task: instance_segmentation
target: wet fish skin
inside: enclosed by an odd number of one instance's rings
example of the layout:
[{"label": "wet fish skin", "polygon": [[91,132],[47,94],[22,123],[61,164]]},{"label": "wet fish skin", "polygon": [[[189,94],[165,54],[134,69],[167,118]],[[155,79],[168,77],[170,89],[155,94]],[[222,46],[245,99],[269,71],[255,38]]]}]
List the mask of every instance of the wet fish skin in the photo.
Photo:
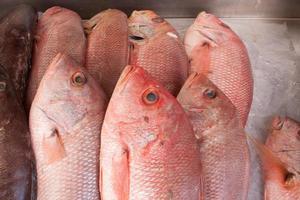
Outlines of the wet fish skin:
[{"label": "wet fish skin", "polygon": [[288,117],[275,116],[272,121],[272,123],[270,131],[266,141],[266,145],[282,162],[286,164],[288,170],[293,173],[300,178],[300,123],[293,119]]},{"label": "wet fish skin", "polygon": [[27,96],[26,103],[27,111],[29,111],[30,107],[35,95],[40,82],[47,68],[53,59],[58,53],[62,53],[67,55],[71,57],[81,65],[85,63],[86,40],[80,16],[76,13],[72,11],[62,7],[54,6],[45,11],[45,13],[40,17],[38,22],[37,27],[35,38],[36,39],[33,56],[32,67],[30,75],[29,83],[27,91]]},{"label": "wet fish skin", "polygon": [[185,35],[184,42],[185,48],[190,61],[190,73],[193,72],[201,73],[207,76],[217,87],[221,89],[232,102],[236,106],[242,125],[245,126],[247,121],[248,116],[252,102],[253,92],[253,81],[250,61],[248,55],[247,50],[240,38],[231,30],[229,26],[223,23],[220,19],[213,15],[202,11],[197,17],[195,21],[188,29]]},{"label": "wet fish skin", "polygon": [[101,133],[100,179],[101,197],[102,200],[165,199],[172,199],[176,200],[183,199],[200,199],[201,193],[201,171],[199,149],[193,134],[191,125],[182,108],[173,96],[140,67],[131,66],[127,66],[123,71],[112,96],[107,110]]},{"label": "wet fish skin", "polygon": [[0,117],[0,181],[0,199],[15,200],[30,200],[31,196],[31,150],[29,144],[29,128],[28,128],[26,115],[23,106],[18,99],[16,95],[16,91],[14,87],[14,83],[9,79],[10,71],[0,64]]},{"label": "wet fish skin", "polygon": [[110,97],[116,84],[119,77],[123,69],[127,65],[128,59],[128,32],[127,15],[119,10],[113,9],[109,9],[99,13],[83,24],[85,30],[88,34],[87,50],[86,61],[86,66],[89,71],[92,75],[102,86],[108,96]]},{"label": "wet fish skin", "polygon": [[174,95],[177,94],[187,77],[188,69],[188,59],[182,42],[176,30],[164,19],[152,11],[148,10],[141,11],[134,11],[128,20],[130,43],[131,43],[130,58],[130,64],[139,66],[145,69],[170,92]]},{"label": "wet fish skin", "polygon": [[177,99],[186,112],[192,124],[195,135],[199,142],[200,150],[201,162],[203,170],[203,193],[204,199],[212,200],[225,199],[237,200],[246,199],[247,195],[249,178],[249,152],[245,133],[239,122],[236,110],[234,106],[221,90],[216,87],[207,77],[201,74],[192,73],[186,81],[178,95]]},{"label": "wet fish skin", "polygon": [[92,77],[88,74],[87,70],[79,65],[70,57],[59,53],[53,60],[46,72],[41,82],[31,108],[30,115],[30,127],[33,149],[35,154],[37,167],[38,199],[46,200],[49,199],[88,199],[97,200],[100,198],[98,180],[99,176],[100,132],[106,105],[106,100],[104,92]]},{"label": "wet fish skin", "polygon": [[33,45],[34,31],[36,26],[37,18],[37,14],[34,8],[28,5],[18,5],[1,19],[0,24],[0,64],[5,67],[8,71],[11,80],[14,85],[16,92],[17,97],[20,102],[24,103],[24,98],[25,96],[28,77],[28,73],[30,68],[32,47]]},{"label": "wet fish skin", "polygon": [[299,176],[288,170],[288,166],[284,163],[266,146],[256,140],[256,139],[249,137],[255,146],[258,153],[261,161],[261,165],[264,177],[264,200],[300,200],[300,181]]}]

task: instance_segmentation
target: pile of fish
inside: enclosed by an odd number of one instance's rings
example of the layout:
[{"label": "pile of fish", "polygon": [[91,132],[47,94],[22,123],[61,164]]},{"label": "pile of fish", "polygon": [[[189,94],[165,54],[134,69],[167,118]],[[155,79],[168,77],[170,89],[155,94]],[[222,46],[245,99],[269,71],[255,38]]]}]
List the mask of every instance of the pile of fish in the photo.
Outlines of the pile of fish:
[{"label": "pile of fish", "polygon": [[253,82],[250,62],[246,48],[238,36],[230,28],[214,15],[202,11],[187,31],[183,41],[176,31],[166,20],[150,10],[134,11],[129,18],[121,11],[114,9],[105,10],[88,20],[82,20],[80,16],[71,10],[56,6],[48,9],[40,17],[31,6],[21,5],[2,17],[0,26],[0,199],[79,200],[217,200],[246,200],[250,178],[250,160],[248,142],[254,144],[260,157],[265,181],[265,199],[292,200],[300,199],[300,172],[299,154],[300,123],[288,118],[275,117],[270,127],[270,135],[265,146],[244,131],[252,101],[253,91]]}]

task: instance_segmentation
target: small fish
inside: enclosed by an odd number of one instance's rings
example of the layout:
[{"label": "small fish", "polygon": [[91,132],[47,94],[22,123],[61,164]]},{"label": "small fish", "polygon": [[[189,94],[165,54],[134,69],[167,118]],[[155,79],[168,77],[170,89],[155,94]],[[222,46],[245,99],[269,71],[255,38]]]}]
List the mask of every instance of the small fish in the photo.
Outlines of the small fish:
[{"label": "small fish", "polygon": [[271,129],[266,142],[266,145],[281,161],[286,164],[288,170],[293,173],[300,178],[300,123],[288,117],[283,117],[275,116],[272,121]]},{"label": "small fish", "polygon": [[258,151],[260,158],[263,172],[264,176],[264,200],[300,200],[300,179],[293,173],[287,169],[287,165],[280,160],[270,149],[250,136],[247,137],[252,141]]},{"label": "small fish", "polygon": [[243,126],[245,126],[247,121],[248,116],[252,102],[253,92],[253,81],[250,61],[248,55],[247,50],[237,34],[232,31],[229,26],[223,23],[220,19],[213,15],[202,11],[197,17],[195,21],[188,29],[185,35],[184,42],[185,48],[190,61],[190,73],[195,72],[206,75],[232,102],[236,106],[240,120]]},{"label": "small fish", "polygon": [[29,142],[30,140],[26,114],[23,106],[17,97],[14,83],[10,79],[10,70],[1,65],[0,66],[0,142],[0,199],[7,200],[31,200],[31,151]]},{"label": "small fish", "polygon": [[123,69],[127,65],[128,59],[128,29],[127,18],[126,14],[118,10],[114,9],[109,9],[99,13],[83,24],[85,30],[88,34],[88,43],[86,59],[86,66],[90,73],[99,83],[103,88],[107,95],[110,97],[116,84],[119,77]]},{"label": "small fish", "polygon": [[80,66],[70,57],[62,54],[58,54],[49,66],[41,82],[31,107],[29,122],[33,149],[36,158],[38,191],[37,199],[48,200],[58,199],[62,200],[79,199],[84,199],[99,200],[100,197],[98,180],[99,176],[100,132],[105,111],[106,105],[106,100],[104,92],[93,78],[88,74],[87,70]]},{"label": "small fish", "polygon": [[215,86],[207,77],[201,74],[192,73],[186,81],[178,95],[177,99],[186,112],[193,126],[195,135],[199,142],[203,176],[204,194],[204,200],[219,200],[223,199],[238,200],[245,200],[247,197],[249,178],[249,152],[245,133],[239,122],[237,112],[235,107],[222,91]]},{"label": "small fish", "polygon": [[35,38],[36,40],[34,48],[32,66],[29,79],[29,83],[27,91],[26,108],[28,112],[35,95],[40,82],[44,74],[52,60],[58,53],[62,53],[71,57],[80,65],[84,64],[85,60],[86,44],[86,40],[80,16],[76,13],[72,11],[61,7],[55,6],[50,8],[40,17],[38,22],[37,27]]},{"label": "small fish", "polygon": [[148,10],[142,11],[134,11],[128,20],[129,26],[129,36],[131,44],[130,57],[130,64],[139,66],[145,69],[170,92],[174,95],[178,95],[177,94],[187,77],[188,69],[188,59],[182,42],[176,30],[164,19],[152,11]]},{"label": "small fish", "polygon": [[192,127],[185,113],[182,108],[173,96],[140,67],[131,66],[127,66],[123,71],[117,84],[108,106],[101,134],[100,179],[101,200],[134,200],[141,199],[145,200],[164,199],[179,199],[200,200],[202,193],[200,156],[199,147],[193,133]]},{"label": "small fish", "polygon": [[34,33],[37,21],[37,14],[34,8],[28,5],[19,5],[2,18],[0,22],[0,64],[6,68],[9,74],[11,80],[14,85],[16,92],[17,97],[21,103],[25,103],[24,99],[26,91],[28,77],[28,73],[30,68],[31,60],[31,55],[33,43]]}]

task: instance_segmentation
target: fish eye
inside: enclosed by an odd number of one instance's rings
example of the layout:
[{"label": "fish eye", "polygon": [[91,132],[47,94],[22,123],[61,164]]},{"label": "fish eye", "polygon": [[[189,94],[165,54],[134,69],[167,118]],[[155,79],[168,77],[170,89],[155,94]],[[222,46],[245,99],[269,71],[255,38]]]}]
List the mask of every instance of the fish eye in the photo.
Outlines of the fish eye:
[{"label": "fish eye", "polygon": [[279,116],[275,118],[272,123],[272,127],[276,130],[278,130],[282,129],[282,128],[284,124],[284,120]]},{"label": "fish eye", "polygon": [[212,99],[216,98],[217,94],[215,90],[213,89],[208,88],[204,90],[203,94],[204,96],[210,98],[208,99]]},{"label": "fish eye", "polygon": [[151,20],[156,23],[160,23],[164,22],[164,19],[161,17],[154,17],[156,18],[152,18]]},{"label": "fish eye", "polygon": [[4,92],[6,89],[6,82],[0,82],[0,92]]},{"label": "fish eye", "polygon": [[148,91],[144,92],[143,96],[143,100],[145,104],[152,105],[158,102],[159,98],[159,94],[156,91],[152,90],[146,90]]},{"label": "fish eye", "polygon": [[144,38],[136,35],[131,35],[130,34],[129,39],[133,40],[138,41],[144,40]]},{"label": "fish eye", "polygon": [[295,174],[290,172],[288,172],[285,177],[285,181],[286,185],[292,185],[294,182],[295,178]]},{"label": "fish eye", "polygon": [[79,72],[75,72],[72,76],[72,84],[76,86],[83,86],[87,81],[87,79],[84,74],[80,71]]}]

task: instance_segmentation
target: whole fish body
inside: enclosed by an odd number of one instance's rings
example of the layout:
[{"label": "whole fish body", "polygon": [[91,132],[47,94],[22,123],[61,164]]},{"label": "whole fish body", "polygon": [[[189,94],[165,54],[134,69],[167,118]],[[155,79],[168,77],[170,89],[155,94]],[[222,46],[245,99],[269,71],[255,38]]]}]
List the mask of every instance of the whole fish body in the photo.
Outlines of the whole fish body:
[{"label": "whole fish body", "polygon": [[129,30],[131,46],[130,55],[130,64],[142,67],[146,70],[169,91],[174,95],[177,94],[187,77],[188,67],[188,59],[181,41],[177,32],[169,23],[152,11],[145,10],[143,11],[134,11],[130,17],[128,22],[129,24]]},{"label": "whole fish body", "polygon": [[[300,180],[298,175],[288,170],[288,165],[278,158],[276,154],[275,154],[266,146],[260,143],[256,139],[251,138],[257,149],[260,157],[262,169],[264,177],[264,200],[300,200]],[[276,124],[277,128],[278,126],[277,122]],[[277,121],[279,120],[274,120]]]},{"label": "whole fish body", "polygon": [[289,171],[293,173],[300,178],[300,123],[288,117],[283,117],[275,116],[272,121],[272,126],[266,142],[266,146],[284,163],[286,164]]},{"label": "whole fish body", "polygon": [[106,106],[106,100],[104,92],[93,78],[88,74],[87,70],[81,67],[71,58],[65,55],[58,54],[49,66],[41,82],[31,108],[30,113],[30,127],[33,149],[36,157],[37,173],[38,193],[37,198],[41,200],[48,200],[58,199],[62,200],[85,199],[97,200],[100,198],[98,181],[99,177],[100,131]]},{"label": "whole fish body", "polygon": [[196,72],[206,75],[217,87],[221,89],[232,102],[236,106],[240,120],[243,126],[246,124],[252,101],[253,91],[253,81],[250,62],[247,51],[243,43],[240,39],[230,28],[214,15],[203,12],[197,16],[195,21],[188,29],[185,35],[184,43],[190,62],[190,72]]},{"label": "whole fish body", "polygon": [[7,200],[30,200],[31,196],[31,152],[29,142],[29,129],[27,124],[27,120],[24,108],[18,99],[15,88],[15,84],[11,81],[9,76],[11,71],[1,65],[0,66],[0,142],[0,199]]},{"label": "whole fish body", "polygon": [[238,200],[244,200],[247,196],[249,177],[249,152],[245,134],[239,122],[236,109],[229,99],[205,76],[201,74],[192,73],[185,83],[178,95],[177,99],[185,110],[193,126],[196,137],[199,141],[201,162],[203,170],[203,193],[204,199],[213,200],[223,199]]},{"label": "whole fish body", "polygon": [[118,79],[123,69],[127,65],[128,59],[128,31],[127,16],[122,12],[118,10],[114,9],[109,9],[99,13],[84,23],[85,31],[88,32],[88,41],[86,59],[86,66],[90,73],[101,85],[108,96],[110,97]]},{"label": "whole fish body", "polygon": [[59,53],[63,53],[71,57],[80,64],[84,64],[85,60],[86,42],[84,31],[82,25],[80,16],[76,13],[70,10],[61,7],[55,6],[56,7],[49,8],[41,17],[38,22],[35,36],[36,40],[33,56],[33,62],[29,82],[27,93],[26,106],[28,111],[33,100],[40,82],[47,68],[51,62],[54,57]]},{"label": "whole fish body", "polygon": [[188,200],[200,199],[201,195],[201,170],[199,149],[190,123],[182,108],[173,96],[157,82],[144,71],[141,67],[127,66],[122,73],[109,103],[101,132],[100,179],[101,200],[107,200],[170,199],[175,200],[190,199]]},{"label": "whole fish body", "polygon": [[33,46],[34,30],[36,26],[37,18],[37,13],[31,6],[27,5],[21,5],[16,7],[1,19],[0,24],[0,64],[6,68],[16,91],[17,98],[23,103],[26,90],[29,69],[30,69],[32,46]]}]

